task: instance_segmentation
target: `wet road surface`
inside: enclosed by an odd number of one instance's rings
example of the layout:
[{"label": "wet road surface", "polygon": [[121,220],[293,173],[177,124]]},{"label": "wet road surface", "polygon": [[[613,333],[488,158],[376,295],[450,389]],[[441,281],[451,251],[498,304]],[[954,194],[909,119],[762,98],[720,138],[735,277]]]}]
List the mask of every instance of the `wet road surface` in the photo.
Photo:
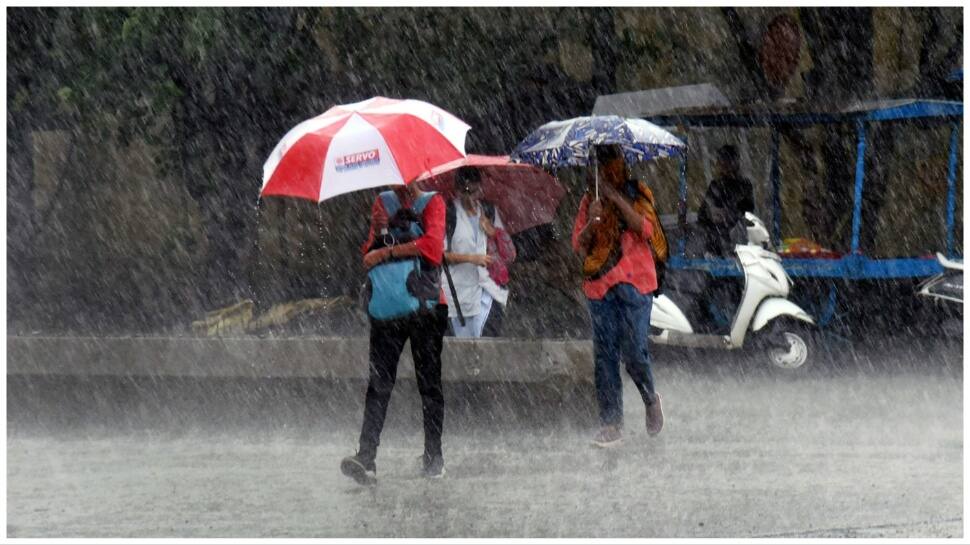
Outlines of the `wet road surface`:
[{"label": "wet road surface", "polygon": [[539,390],[510,385],[450,386],[444,442],[448,475],[438,482],[419,479],[416,458],[422,448],[418,396],[413,383],[400,382],[391,403],[378,463],[379,485],[363,489],[339,473],[339,459],[353,452],[362,411],[363,384],[284,381],[8,377],[8,537],[937,537],[963,536],[963,361],[961,343],[921,346],[902,342],[834,353],[831,360],[795,373],[781,372],[730,354],[658,352],[655,373],[668,418],[662,435],[650,439],[644,429],[644,409],[629,381],[625,387],[626,440],[618,449],[598,450],[588,444],[596,427],[590,390],[562,384]]}]

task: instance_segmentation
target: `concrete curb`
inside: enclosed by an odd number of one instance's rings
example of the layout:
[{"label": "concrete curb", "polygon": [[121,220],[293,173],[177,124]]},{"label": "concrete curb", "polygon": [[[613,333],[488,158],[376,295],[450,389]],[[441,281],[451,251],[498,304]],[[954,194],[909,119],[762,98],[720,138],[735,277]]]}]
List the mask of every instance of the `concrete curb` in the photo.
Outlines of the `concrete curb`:
[{"label": "concrete curb", "polygon": [[[368,366],[368,340],[364,338],[269,338],[117,337],[75,337],[7,336],[7,375],[79,375],[289,378],[366,379]],[[538,382],[566,380],[592,382],[592,341],[484,339],[462,339],[446,338],[443,353],[443,380],[453,382]],[[398,377],[414,378],[414,371],[409,348],[405,347]]]}]

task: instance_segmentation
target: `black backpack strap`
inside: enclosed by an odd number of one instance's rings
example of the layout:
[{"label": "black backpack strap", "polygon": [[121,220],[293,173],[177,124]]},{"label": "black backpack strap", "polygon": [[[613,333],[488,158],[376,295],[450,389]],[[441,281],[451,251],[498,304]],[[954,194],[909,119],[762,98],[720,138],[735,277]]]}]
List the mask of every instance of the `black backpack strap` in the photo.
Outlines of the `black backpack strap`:
[{"label": "black backpack strap", "polygon": [[450,248],[451,240],[454,234],[456,227],[456,211],[453,200],[446,201],[446,225],[445,236],[446,248]]},{"label": "black backpack strap", "polygon": [[450,267],[446,257],[443,253],[442,258],[442,262],[443,268],[452,298],[455,305],[459,320],[462,327],[466,326],[466,321],[462,311],[452,277],[450,271]]},{"label": "black backpack strap", "polygon": [[[442,264],[446,279],[458,316],[460,324],[464,327],[466,325],[466,321],[459,303],[457,293],[451,276],[449,264],[445,255],[443,253],[442,260]],[[445,240],[446,248],[450,249],[451,239],[454,233],[456,226],[456,211],[453,200],[446,200],[446,223]]]}]

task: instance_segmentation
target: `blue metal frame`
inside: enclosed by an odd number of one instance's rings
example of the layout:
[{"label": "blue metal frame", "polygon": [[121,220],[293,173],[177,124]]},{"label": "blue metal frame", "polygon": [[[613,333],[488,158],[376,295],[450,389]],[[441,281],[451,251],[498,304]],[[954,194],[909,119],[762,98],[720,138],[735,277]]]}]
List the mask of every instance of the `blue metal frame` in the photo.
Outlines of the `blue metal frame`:
[{"label": "blue metal frame", "polygon": [[[679,181],[678,221],[681,227],[686,226],[687,222],[688,207],[687,202],[688,195],[687,178],[687,153],[683,153],[680,158]],[[677,241],[677,255],[683,258],[686,254],[686,239],[682,234]],[[681,138],[685,145],[685,149],[689,149],[686,134]]]},{"label": "blue metal frame", "polygon": [[781,241],[781,207],[780,184],[780,134],[777,128],[772,128],[771,134],[770,151],[770,177],[771,191],[772,223],[772,236],[774,240]]},{"label": "blue metal frame", "polygon": [[906,120],[910,119],[962,117],[962,103],[946,101],[930,101],[916,101],[906,104],[884,108],[863,111],[862,118],[868,121]]},{"label": "blue metal frame", "polygon": [[661,126],[718,127],[737,127],[741,128],[787,126],[804,126],[826,124],[851,123],[861,119],[869,121],[879,121],[925,119],[938,119],[943,121],[963,118],[963,102],[935,100],[910,100],[876,103],[870,104],[868,109],[864,103],[859,108],[838,112],[731,112],[662,114],[643,117],[648,121]]},{"label": "blue metal frame", "polygon": [[[782,262],[786,272],[793,277],[818,278],[839,278],[851,280],[906,278],[932,276],[943,272],[943,268],[935,258],[912,258],[878,259],[868,258],[862,255],[848,255],[837,259],[803,258],[783,258]],[[738,260],[729,258],[687,258],[680,256],[672,256],[669,262],[670,269],[685,269],[705,271],[715,277],[741,277],[743,273]]]},{"label": "blue metal frame", "polygon": [[[816,259],[784,258],[783,263],[788,274],[794,277],[839,278],[852,280],[925,277],[941,273],[943,268],[935,259],[911,258],[875,259],[864,256],[860,247],[862,200],[865,176],[866,132],[868,122],[920,119],[949,122],[952,128],[949,149],[946,240],[946,250],[949,257],[961,256],[953,246],[956,197],[956,175],[959,147],[959,129],[964,107],[961,102],[913,99],[877,103],[872,107],[841,112],[743,113],[672,114],[646,117],[648,121],[664,126],[705,127],[767,127],[772,129],[771,144],[772,227],[774,240],[781,240],[780,166],[778,160],[780,142],[779,127],[843,123],[855,123],[857,136],[857,151],[854,186],[852,237],[850,254],[838,259]],[[685,251],[686,243],[683,234],[678,241],[678,252],[669,262],[671,269],[687,269],[704,270],[715,276],[739,276],[743,274],[735,259],[687,259]],[[687,211],[686,153],[681,159],[679,220],[685,222]]]},{"label": "blue metal frame", "polygon": [[855,175],[852,228],[852,235],[850,253],[855,254],[860,252],[861,214],[862,210],[862,197],[865,169],[866,133],[866,126],[863,120],[856,121],[857,137],[857,151]]},{"label": "blue metal frame", "polygon": [[678,255],[670,258],[668,262],[668,267],[677,270],[682,269],[699,270],[703,270],[716,277],[738,277],[743,275],[740,265],[737,259],[723,258],[713,258],[709,259],[699,258],[687,258]]},{"label": "blue metal frame", "polygon": [[792,276],[830,278],[841,278],[855,280],[923,277],[939,274],[943,269],[939,262],[932,258],[911,258],[877,259],[869,258],[862,255],[849,255],[838,259],[783,258],[783,262],[786,272]]},{"label": "blue metal frame", "polygon": [[817,322],[820,326],[824,327],[828,325],[836,315],[837,301],[837,290],[834,283],[829,283],[829,290],[826,300],[826,304],[817,318]]},{"label": "blue metal frame", "polygon": [[956,197],[956,176],[958,156],[958,145],[959,125],[955,121],[951,127],[947,187],[946,234],[946,253],[947,257],[951,258],[955,257],[954,240],[955,215]]}]

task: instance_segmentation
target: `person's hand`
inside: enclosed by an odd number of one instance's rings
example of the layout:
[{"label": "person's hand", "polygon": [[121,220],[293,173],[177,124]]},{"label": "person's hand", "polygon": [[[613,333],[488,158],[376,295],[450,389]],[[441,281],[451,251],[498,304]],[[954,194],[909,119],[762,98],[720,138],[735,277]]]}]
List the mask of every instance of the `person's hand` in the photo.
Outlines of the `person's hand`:
[{"label": "person's hand", "polygon": [[494,259],[491,255],[481,255],[477,254],[470,257],[470,261],[477,266],[486,267],[492,263]]},{"label": "person's hand", "polygon": [[365,269],[369,270],[380,263],[386,260],[390,255],[390,249],[387,247],[369,251],[363,258],[363,262]]},{"label": "person's hand", "polygon": [[483,212],[480,217],[479,223],[481,228],[485,234],[489,237],[495,237],[495,229],[491,222]]},{"label": "person's hand", "polygon": [[601,200],[597,199],[592,202],[589,207],[588,211],[589,223],[599,223],[602,221],[603,209],[603,204]]}]

